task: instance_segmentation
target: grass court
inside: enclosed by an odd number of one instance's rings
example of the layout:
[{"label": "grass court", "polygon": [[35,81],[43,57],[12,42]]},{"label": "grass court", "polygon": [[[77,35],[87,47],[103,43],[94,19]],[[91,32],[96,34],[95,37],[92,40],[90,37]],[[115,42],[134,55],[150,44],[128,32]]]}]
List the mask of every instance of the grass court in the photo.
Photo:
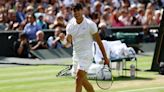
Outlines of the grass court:
[{"label": "grass court", "polygon": [[[64,66],[48,65],[30,65],[28,66],[19,66],[5,67],[1,67],[0,70],[0,92],[74,92],[75,84],[74,78],[70,77],[56,77],[57,73],[64,68]],[[117,70],[113,70],[115,78],[114,83],[111,89],[107,90],[103,90],[99,88],[94,80],[90,80],[90,81],[93,85],[95,90],[95,92],[164,92],[164,77],[163,75],[159,75],[158,72],[154,72],[148,71],[146,70],[150,70],[152,62],[152,56],[138,56],[138,69],[140,69],[141,70],[137,72],[137,76],[134,80],[129,77],[129,70],[125,70],[127,71],[127,75],[126,77],[122,77],[118,76]],[[130,64],[134,62],[127,62],[127,68],[129,68]],[[83,92],[87,92],[84,89]]]}]

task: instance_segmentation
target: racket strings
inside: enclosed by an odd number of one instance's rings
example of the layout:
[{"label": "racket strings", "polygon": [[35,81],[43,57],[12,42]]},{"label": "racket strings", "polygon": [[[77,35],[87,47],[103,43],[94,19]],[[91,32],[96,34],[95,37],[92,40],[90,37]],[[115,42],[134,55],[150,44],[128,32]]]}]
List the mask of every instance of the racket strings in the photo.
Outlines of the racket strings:
[{"label": "racket strings", "polygon": [[110,88],[112,85],[114,79],[112,73],[112,72],[109,67],[107,68],[108,67],[104,67],[98,71],[96,78],[96,82],[98,86],[99,88],[100,86],[100,88],[105,90]]}]

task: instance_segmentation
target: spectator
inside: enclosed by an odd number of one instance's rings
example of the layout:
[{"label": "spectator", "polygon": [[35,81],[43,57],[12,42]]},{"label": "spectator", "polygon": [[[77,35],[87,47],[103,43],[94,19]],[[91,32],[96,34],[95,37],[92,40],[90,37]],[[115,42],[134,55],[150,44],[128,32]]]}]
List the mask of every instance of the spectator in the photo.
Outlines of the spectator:
[{"label": "spectator", "polygon": [[48,47],[46,41],[44,39],[44,32],[42,31],[38,31],[36,34],[36,40],[32,40],[34,41],[30,42],[31,48],[31,50],[43,49],[47,49]]},{"label": "spectator", "polygon": [[59,12],[57,13],[59,13],[63,15],[64,15],[66,8],[64,4],[62,3],[61,3],[59,8],[60,8]]},{"label": "spectator", "polygon": [[64,16],[61,14],[59,12],[56,16],[56,18],[54,22],[54,25],[61,25],[64,29],[66,27],[67,23],[64,19]]},{"label": "spectator", "polygon": [[56,12],[58,12],[59,8],[60,5],[59,5],[61,2],[61,0],[49,0],[49,4],[53,6]]},{"label": "spectator", "polygon": [[88,5],[87,6],[83,8],[83,13],[87,18],[91,18],[91,7],[92,6]]},{"label": "spectator", "polygon": [[149,10],[154,11],[155,9],[153,8],[155,8],[152,3],[148,3],[146,7],[146,9],[151,9]]},{"label": "spectator", "polygon": [[23,20],[19,25],[19,29],[18,27],[17,31],[23,32],[24,28],[26,25],[28,21],[27,22],[28,18],[26,15],[25,19],[26,20]]},{"label": "spectator", "polygon": [[107,26],[106,23],[101,22],[98,26],[99,29],[98,32],[100,36],[101,40],[111,40],[107,38],[112,34],[110,32],[108,35],[108,31],[112,32],[109,30],[107,30]]},{"label": "spectator", "polygon": [[160,10],[156,10],[155,12],[154,19],[158,25],[160,24],[161,16],[162,15]]},{"label": "spectator", "polygon": [[51,23],[52,25],[55,20],[55,18],[54,14],[55,16],[54,7],[50,5],[46,10],[45,13],[46,13],[44,19],[44,20],[48,25],[48,27]]},{"label": "spectator", "polygon": [[27,5],[26,12],[25,10],[26,16],[27,16],[34,13],[34,7],[30,5],[28,7]]},{"label": "spectator", "polygon": [[72,13],[71,8],[70,6],[66,6],[64,11],[64,15],[63,16],[66,21],[68,21],[73,17]]},{"label": "spectator", "polygon": [[43,14],[39,14],[38,17],[37,21],[36,22],[38,26],[42,29],[48,29],[48,25],[47,24],[44,20],[44,15]]},{"label": "spectator", "polygon": [[40,17],[38,16],[41,15],[45,15],[45,10],[43,6],[41,5],[40,4],[37,8],[36,12],[35,13],[36,18]]},{"label": "spectator", "polygon": [[101,23],[105,23],[107,27],[111,27],[111,24],[109,20],[110,16],[109,12],[105,11],[101,17],[99,25]]},{"label": "spectator", "polygon": [[144,25],[145,21],[145,15],[144,17],[145,13],[145,12],[142,8],[138,8],[138,14],[136,16],[137,21],[138,19],[139,25]]},{"label": "spectator", "polygon": [[8,19],[8,23],[9,25],[7,29],[8,31],[9,29],[9,31],[18,29],[19,25],[19,21],[18,23],[16,19],[16,14],[15,10],[11,9],[9,9],[8,12],[8,17],[7,15]]},{"label": "spectator", "polygon": [[5,22],[7,22],[5,16],[5,9],[6,8],[2,7],[0,9],[0,31],[2,31],[7,30],[8,26],[9,25]]},{"label": "spectator", "polygon": [[112,1],[114,0],[103,0],[104,5],[108,5],[114,7],[112,5]]},{"label": "spectator", "polygon": [[111,14],[113,11],[113,7],[108,5],[105,5],[104,8],[104,12],[108,12],[106,13]]},{"label": "spectator", "polygon": [[63,4],[66,6],[70,6],[75,2],[73,1],[78,1],[76,0],[63,0]]},{"label": "spectator", "polygon": [[93,8],[94,8],[93,12],[97,12],[100,16],[103,12],[102,11],[103,4],[99,1],[95,1]]},{"label": "spectator", "polygon": [[152,9],[147,9],[145,13],[145,19],[146,17],[145,21],[145,25],[157,25],[156,21],[155,20],[154,18],[153,20],[154,13],[155,12],[150,10]]},{"label": "spectator", "polygon": [[121,27],[125,26],[118,18],[120,15],[118,11],[115,11],[111,17],[112,28],[113,27]]},{"label": "spectator", "polygon": [[131,24],[130,17],[132,16],[129,16],[128,12],[129,13],[126,9],[123,9],[119,11],[121,12],[121,13],[119,17],[118,16],[119,21],[120,21],[126,26],[130,26]]},{"label": "spectator", "polygon": [[132,5],[128,8],[129,10],[129,16],[128,14],[129,20],[132,26],[135,26],[140,25],[140,24],[136,17],[137,15],[137,6],[136,5]]},{"label": "spectator", "polygon": [[140,4],[139,0],[129,0],[131,5],[133,5],[133,4],[137,6]]},{"label": "spectator", "polygon": [[65,45],[64,43],[64,39],[65,35],[63,32],[63,30],[61,26],[57,26],[55,29],[54,34],[54,36],[50,36],[47,41],[49,47],[52,48],[58,48],[69,47],[69,45]]},{"label": "spectator", "polygon": [[18,23],[19,21],[19,24],[23,22],[25,19],[25,14],[23,12],[23,7],[21,3],[17,2],[16,5],[16,19]]},{"label": "spectator", "polygon": [[140,4],[137,5],[138,9],[146,10],[145,9],[145,4],[140,3]]},{"label": "spectator", "polygon": [[15,0],[4,0],[5,2],[5,8],[9,10],[9,9],[13,9],[15,2]]},{"label": "spectator", "polygon": [[72,46],[71,45],[69,42],[68,44],[65,38],[66,35],[64,33],[60,33],[59,35],[60,41],[62,45],[64,48],[68,48]]},{"label": "spectator", "polygon": [[120,0],[111,0],[112,4],[113,7],[117,9],[119,9],[121,7],[121,3]]},{"label": "spectator", "polygon": [[130,0],[122,0],[121,5],[122,5],[127,8],[130,7]]},{"label": "spectator", "polygon": [[28,39],[28,40],[32,40],[36,39],[36,35],[37,31],[41,30],[41,27],[40,29],[39,25],[36,24],[36,19],[34,15],[35,14],[29,14],[27,17],[27,24],[26,24],[24,29],[23,32],[27,35]]},{"label": "spectator", "polygon": [[[36,3],[34,2],[38,0],[28,0],[25,2],[26,6],[31,6],[36,8],[36,5],[38,4],[34,4]],[[19,0],[21,1],[23,0]]]},{"label": "spectator", "polygon": [[58,13],[56,14],[60,14],[63,15],[64,18],[67,22],[71,17],[72,19],[72,14],[71,7],[69,6],[67,6],[62,3],[60,6],[60,9]]},{"label": "spectator", "polygon": [[49,0],[41,0],[41,2],[44,8],[47,8],[49,3]]},{"label": "spectator", "polygon": [[97,12],[93,12],[91,15],[91,19],[98,25],[100,22],[100,17],[101,15]]},{"label": "spectator", "polygon": [[0,8],[1,8],[5,6],[5,2],[7,2],[5,0],[1,0],[0,3]]},{"label": "spectator", "polygon": [[14,42],[14,50],[16,54],[16,56],[23,58],[29,58],[29,45],[28,40],[26,34],[22,33],[20,33],[18,41]]}]

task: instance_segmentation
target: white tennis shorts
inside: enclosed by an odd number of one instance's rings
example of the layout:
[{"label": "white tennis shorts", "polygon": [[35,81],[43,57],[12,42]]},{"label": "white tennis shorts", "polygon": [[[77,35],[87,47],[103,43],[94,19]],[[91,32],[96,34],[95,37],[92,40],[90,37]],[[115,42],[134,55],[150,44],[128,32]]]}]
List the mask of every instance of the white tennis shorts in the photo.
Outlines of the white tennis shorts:
[{"label": "white tennis shorts", "polygon": [[72,74],[72,76],[75,76],[77,72],[77,70],[82,70],[86,72],[88,72],[88,70],[92,63],[93,59],[91,58],[87,58],[87,59],[73,60]]}]

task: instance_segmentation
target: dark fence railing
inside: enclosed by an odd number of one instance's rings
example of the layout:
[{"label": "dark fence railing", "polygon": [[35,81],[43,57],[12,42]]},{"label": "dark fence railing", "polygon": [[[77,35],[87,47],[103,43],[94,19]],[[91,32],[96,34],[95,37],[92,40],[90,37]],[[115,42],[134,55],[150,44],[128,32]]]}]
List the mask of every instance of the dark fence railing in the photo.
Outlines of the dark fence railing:
[{"label": "dark fence railing", "polygon": [[[113,31],[111,32],[127,32],[131,33],[136,32],[142,32],[143,30],[143,26],[128,26],[124,27],[109,27],[108,29]],[[150,29],[159,29],[159,26],[157,25],[155,26],[147,26],[148,31]]]},{"label": "dark fence railing", "polygon": [[[1,41],[0,48],[0,56],[5,56],[10,57],[14,56],[13,46],[13,42],[17,40],[18,38],[19,32],[15,31],[0,31],[0,43]],[[112,31],[112,33],[122,32],[131,33],[137,33],[142,32],[143,28],[142,26],[129,26],[127,27],[116,27],[118,28],[114,27],[110,28],[107,29]],[[49,36],[53,36],[54,34],[54,30],[52,29],[45,29],[47,30],[43,30],[45,34],[45,37],[46,41]],[[159,29],[159,26],[149,26],[148,29]]]}]

